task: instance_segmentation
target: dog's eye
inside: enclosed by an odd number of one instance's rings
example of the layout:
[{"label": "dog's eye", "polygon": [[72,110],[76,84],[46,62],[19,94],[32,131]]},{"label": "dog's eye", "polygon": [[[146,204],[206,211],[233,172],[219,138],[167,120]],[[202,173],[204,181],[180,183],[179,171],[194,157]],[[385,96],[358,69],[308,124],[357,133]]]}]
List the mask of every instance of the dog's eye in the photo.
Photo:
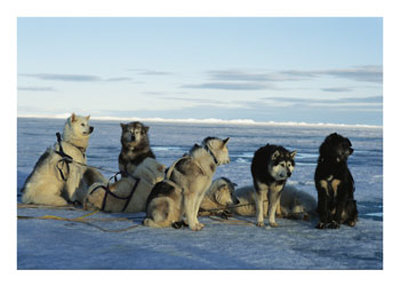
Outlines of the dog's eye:
[{"label": "dog's eye", "polygon": [[81,126],[85,126],[85,124],[83,123],[81,123]]},{"label": "dog's eye", "polygon": [[285,167],[285,163],[281,163],[280,166]]}]

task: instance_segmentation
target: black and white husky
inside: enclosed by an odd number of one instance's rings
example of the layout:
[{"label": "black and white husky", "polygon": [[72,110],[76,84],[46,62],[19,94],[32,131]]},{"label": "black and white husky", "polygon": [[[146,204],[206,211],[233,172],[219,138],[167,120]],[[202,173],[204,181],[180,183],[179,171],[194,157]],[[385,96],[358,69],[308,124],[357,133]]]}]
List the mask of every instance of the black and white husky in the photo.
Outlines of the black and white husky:
[{"label": "black and white husky", "polygon": [[155,156],[150,147],[148,135],[149,127],[140,122],[136,121],[125,124],[121,123],[122,132],[121,135],[121,151],[118,159],[119,163],[119,169],[123,175],[126,173],[133,174],[137,166],[147,158],[149,157],[155,159]]},{"label": "black and white husky", "polygon": [[263,147],[259,148],[254,154],[251,166],[251,170],[255,192],[257,197],[256,206],[256,217],[257,221],[256,225],[260,227],[264,227],[264,202],[268,202],[268,213],[270,226],[274,227],[278,226],[275,220],[275,216],[277,208],[280,202],[281,193],[285,185],[287,180],[291,175],[295,166],[294,158],[296,154],[296,150],[291,152],[281,146],[267,144]]}]

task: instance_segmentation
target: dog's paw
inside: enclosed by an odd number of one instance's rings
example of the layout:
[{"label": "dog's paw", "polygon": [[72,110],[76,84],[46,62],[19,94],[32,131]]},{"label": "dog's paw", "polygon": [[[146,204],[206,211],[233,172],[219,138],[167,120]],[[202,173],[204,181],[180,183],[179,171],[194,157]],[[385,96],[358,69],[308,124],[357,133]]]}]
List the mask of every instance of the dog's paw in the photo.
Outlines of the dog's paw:
[{"label": "dog's paw", "polygon": [[258,227],[264,227],[265,226],[263,221],[259,222],[257,222],[256,225]]},{"label": "dog's paw", "polygon": [[188,227],[188,226],[185,221],[181,220],[182,221],[178,221],[171,224],[172,227],[176,229],[179,229],[183,227]]},{"label": "dog's paw", "polygon": [[204,224],[200,223],[195,224],[192,228],[191,226],[190,229],[193,231],[199,231],[203,229],[204,228]]},{"label": "dog's paw", "polygon": [[350,227],[354,227],[356,225],[356,221],[354,220],[352,220],[348,222],[348,224]]},{"label": "dog's paw", "polygon": [[327,225],[326,223],[320,222],[319,222],[316,227],[318,229],[325,229]]},{"label": "dog's paw", "polygon": [[278,227],[278,224],[275,222],[271,222],[268,224],[272,227]]},{"label": "dog's paw", "polygon": [[227,219],[230,217],[233,217],[233,214],[228,210],[226,210],[222,212],[220,216],[222,217],[220,218]]},{"label": "dog's paw", "polygon": [[332,229],[336,229],[340,228],[340,224],[335,221],[332,221],[328,226],[328,228]]}]

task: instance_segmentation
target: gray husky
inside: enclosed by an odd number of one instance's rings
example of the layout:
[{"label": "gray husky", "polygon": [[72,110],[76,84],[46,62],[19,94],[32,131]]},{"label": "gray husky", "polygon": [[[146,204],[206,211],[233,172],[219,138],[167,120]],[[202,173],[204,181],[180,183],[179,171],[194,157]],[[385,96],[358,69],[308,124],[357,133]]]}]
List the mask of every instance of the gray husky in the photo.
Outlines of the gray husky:
[{"label": "gray husky", "polygon": [[238,203],[235,193],[235,188],[236,184],[232,182],[228,179],[224,177],[222,177],[214,180],[209,188],[206,193],[201,203],[199,211],[199,216],[204,216],[217,215],[226,218],[233,215],[232,214],[229,208],[231,206]]},{"label": "gray husky", "polygon": [[205,226],[198,221],[198,212],[202,201],[207,190],[210,186],[217,166],[229,163],[229,155],[227,145],[229,138],[223,140],[215,137],[207,137],[202,141],[202,145],[194,145],[188,154],[174,162],[168,170],[165,180],[156,184],[149,197],[147,203],[147,217],[142,224],[152,227],[167,227],[171,226],[175,223],[180,223],[185,215],[189,226],[191,230],[196,231],[200,230]]},{"label": "gray husky", "polygon": [[[89,117],[78,116],[73,113],[66,121],[64,128],[62,141],[47,149],[38,160],[33,170],[27,179],[22,190],[22,201],[25,203],[31,203],[56,206],[63,206],[75,201],[77,190],[86,171],[86,166],[81,164],[86,164],[86,149],[88,146],[89,136],[92,132],[94,128],[89,125]],[[66,155],[73,160],[72,164],[62,158],[67,158]]]},{"label": "gray husky", "polygon": [[123,175],[126,173],[133,174],[137,166],[147,158],[149,157],[155,159],[155,156],[150,147],[149,141],[148,134],[149,127],[137,121],[125,124],[121,123],[122,132],[121,137],[121,142],[122,148],[118,159],[119,163],[119,169]]},{"label": "gray husky", "polygon": [[254,188],[256,192],[257,199],[256,204],[256,217],[257,221],[256,225],[260,227],[264,227],[264,207],[263,203],[268,201],[268,208],[269,222],[270,226],[274,227],[278,226],[275,220],[275,214],[280,202],[281,193],[285,185],[287,180],[291,175],[294,169],[295,164],[294,159],[297,151],[290,152],[281,146],[267,144],[266,146],[262,147],[255,152],[251,165],[251,171],[253,179]]}]

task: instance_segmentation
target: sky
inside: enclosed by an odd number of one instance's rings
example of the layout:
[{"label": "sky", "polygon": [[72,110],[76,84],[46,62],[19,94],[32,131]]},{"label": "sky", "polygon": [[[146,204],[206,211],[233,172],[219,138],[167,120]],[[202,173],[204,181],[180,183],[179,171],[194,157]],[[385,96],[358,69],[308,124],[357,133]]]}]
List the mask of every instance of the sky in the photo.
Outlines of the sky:
[{"label": "sky", "polygon": [[383,95],[383,42],[382,33],[383,19],[359,17],[351,18],[294,18],[263,17],[237,18],[110,18],[45,18],[19,17],[17,21],[17,116],[58,116],[72,113],[89,114],[93,117],[194,119],[252,120],[260,122],[296,122],[382,125]]}]

